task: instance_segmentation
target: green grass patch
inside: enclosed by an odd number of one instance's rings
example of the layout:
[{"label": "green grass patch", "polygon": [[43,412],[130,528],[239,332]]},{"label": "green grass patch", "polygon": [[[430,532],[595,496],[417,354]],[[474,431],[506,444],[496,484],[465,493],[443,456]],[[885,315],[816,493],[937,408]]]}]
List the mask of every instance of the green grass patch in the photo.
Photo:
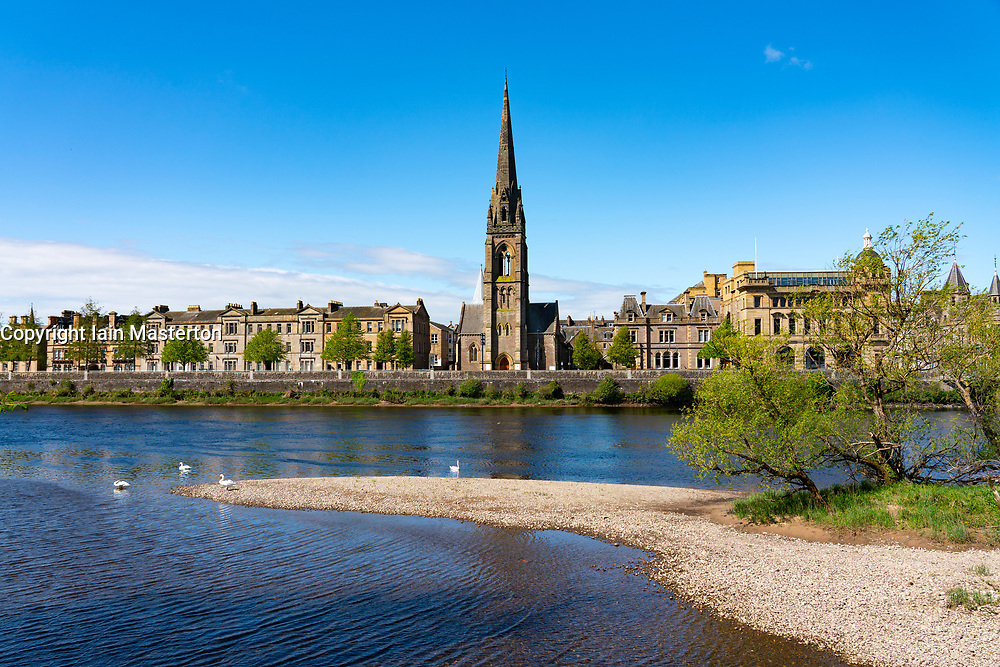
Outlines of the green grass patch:
[{"label": "green grass patch", "polygon": [[796,517],[830,528],[852,530],[902,529],[915,531],[931,539],[957,544],[973,541],[973,531],[980,531],[985,541],[992,545],[1000,541],[1000,511],[987,486],[960,487],[939,485],[924,485],[902,482],[890,485],[878,486],[868,483],[834,486],[821,492],[831,509],[823,508],[806,492],[788,493],[764,492],[736,501],[733,506],[734,514],[760,524],[772,523]]}]

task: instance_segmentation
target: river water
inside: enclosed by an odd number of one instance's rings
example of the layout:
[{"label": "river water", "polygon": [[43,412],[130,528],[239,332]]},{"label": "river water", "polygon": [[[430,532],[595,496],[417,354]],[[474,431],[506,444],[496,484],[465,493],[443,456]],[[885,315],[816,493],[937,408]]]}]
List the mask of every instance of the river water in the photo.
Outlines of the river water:
[{"label": "river water", "polygon": [[[652,410],[116,407],[40,406],[0,418],[0,664],[23,665],[453,665],[844,665],[826,653],[751,630],[687,606],[637,572],[645,554],[566,533],[506,530],[449,520],[325,512],[296,512],[230,506],[170,495],[172,486],[217,480],[221,472],[232,478],[340,475],[448,475],[448,464],[461,460],[462,475],[705,487],[663,447],[676,416]],[[117,478],[131,482],[126,492],[112,490]],[[181,460],[194,468],[185,475],[177,470]]]}]

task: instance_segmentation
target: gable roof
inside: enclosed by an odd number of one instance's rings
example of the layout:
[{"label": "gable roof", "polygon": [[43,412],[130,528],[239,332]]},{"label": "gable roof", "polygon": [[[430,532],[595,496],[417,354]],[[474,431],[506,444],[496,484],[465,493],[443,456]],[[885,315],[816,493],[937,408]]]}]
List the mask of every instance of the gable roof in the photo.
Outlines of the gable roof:
[{"label": "gable roof", "polygon": [[559,324],[558,319],[558,301],[554,302],[530,303],[528,311],[528,333],[556,333]]},{"label": "gable roof", "polygon": [[957,260],[954,260],[947,280],[946,285],[954,288],[960,291],[968,291],[969,287],[957,263]]}]

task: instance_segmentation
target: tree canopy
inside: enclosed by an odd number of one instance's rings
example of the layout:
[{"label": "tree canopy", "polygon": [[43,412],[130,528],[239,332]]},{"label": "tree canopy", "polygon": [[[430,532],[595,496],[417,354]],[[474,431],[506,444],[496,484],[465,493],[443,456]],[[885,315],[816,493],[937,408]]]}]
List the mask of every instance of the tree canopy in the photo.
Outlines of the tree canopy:
[{"label": "tree canopy", "polygon": [[368,359],[371,353],[369,344],[363,337],[360,324],[353,314],[348,313],[340,322],[322,351],[321,358],[326,361],[341,362],[348,366],[359,360]]},{"label": "tree canopy", "polygon": [[611,362],[621,366],[634,367],[637,354],[635,347],[631,339],[630,329],[626,326],[620,326],[615,334],[611,346],[608,351],[608,357]]},{"label": "tree canopy", "polygon": [[253,336],[247,344],[243,354],[243,358],[247,361],[265,364],[265,368],[269,371],[274,363],[284,360],[286,356],[285,345],[276,331],[266,327]]},{"label": "tree canopy", "polygon": [[374,361],[381,364],[389,364],[395,359],[396,349],[396,339],[393,331],[388,328],[378,333],[373,358]]},{"label": "tree canopy", "polygon": [[30,371],[30,362],[39,362],[43,349],[39,341],[39,336],[41,328],[35,321],[33,313],[11,324],[2,327],[9,330],[5,335],[0,337],[0,361],[28,362]]},{"label": "tree canopy", "polygon": [[123,328],[124,340],[116,342],[115,361],[129,361],[135,364],[138,359],[150,355],[153,351],[153,343],[140,334],[146,322],[146,318],[135,308],[126,319]]},{"label": "tree canopy", "polygon": [[208,353],[204,344],[199,340],[184,338],[176,338],[166,342],[161,355],[161,360],[164,364],[173,363],[180,363],[185,365],[204,362],[208,359]]},{"label": "tree canopy", "polygon": [[402,330],[396,344],[395,358],[399,368],[405,369],[412,367],[415,361],[415,356],[412,343],[412,336],[408,330]]},{"label": "tree canopy", "polygon": [[736,361],[729,350],[731,342],[739,333],[733,327],[730,316],[727,314],[723,321],[718,328],[714,330],[708,342],[702,347],[697,356],[701,359],[719,359],[722,367],[726,367]]},{"label": "tree canopy", "polygon": [[85,368],[97,367],[105,363],[108,341],[101,339],[97,332],[106,328],[108,323],[107,315],[102,313],[98,304],[92,299],[88,299],[79,312],[79,320],[80,336],[68,344],[69,357]]},{"label": "tree canopy", "polygon": [[573,339],[573,363],[576,368],[580,370],[594,370],[602,367],[604,359],[602,352],[592,343],[590,338],[585,332],[581,332]]}]

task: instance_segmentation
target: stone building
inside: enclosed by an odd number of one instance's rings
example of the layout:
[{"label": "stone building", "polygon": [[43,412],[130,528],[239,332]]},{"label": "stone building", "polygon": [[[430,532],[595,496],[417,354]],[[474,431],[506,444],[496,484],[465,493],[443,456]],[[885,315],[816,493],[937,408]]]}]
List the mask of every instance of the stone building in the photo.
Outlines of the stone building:
[{"label": "stone building", "polygon": [[446,325],[435,322],[430,322],[430,352],[428,360],[428,367],[435,370],[448,370],[454,368],[455,360],[455,331],[453,325]]},{"label": "stone building", "polygon": [[[265,370],[263,363],[244,360],[243,354],[250,339],[265,329],[274,329],[285,346],[286,358],[270,370],[307,371],[339,368],[342,364],[323,361],[321,355],[326,343],[346,315],[352,314],[360,324],[363,337],[374,350],[378,332],[391,329],[397,335],[403,331],[409,331],[412,337],[415,361],[413,368],[427,368],[431,334],[430,319],[422,301],[418,299],[415,305],[376,303],[372,306],[345,306],[339,301],[330,301],[326,307],[315,307],[298,301],[294,308],[261,308],[253,301],[248,308],[232,303],[222,310],[203,310],[197,305],[188,306],[187,311],[170,311],[167,306],[158,306],[147,316],[147,325],[151,330],[186,331],[196,332],[207,338],[208,360],[186,370]],[[151,354],[142,361],[142,369],[151,371],[165,370],[161,357],[165,342],[156,341]],[[370,370],[379,366],[372,359],[355,362],[349,370]],[[170,370],[183,370],[176,366]]]},{"label": "stone building", "polygon": [[558,302],[544,303],[531,303],[529,297],[529,282],[525,219],[520,187],[517,181],[507,85],[505,81],[496,177],[487,213],[484,269],[482,273],[482,303],[463,303],[457,330],[458,341],[456,368],[462,370],[514,370],[531,369],[554,370],[565,367],[566,349],[560,329]]},{"label": "stone building", "polygon": [[698,354],[722,320],[720,313],[720,299],[714,294],[718,274],[705,274],[705,280],[689,288],[666,304],[647,303],[646,292],[641,292],[639,300],[633,295],[625,295],[621,308],[615,315],[614,328],[627,327],[637,352],[636,369],[707,369],[713,367],[713,359],[698,359]]}]

